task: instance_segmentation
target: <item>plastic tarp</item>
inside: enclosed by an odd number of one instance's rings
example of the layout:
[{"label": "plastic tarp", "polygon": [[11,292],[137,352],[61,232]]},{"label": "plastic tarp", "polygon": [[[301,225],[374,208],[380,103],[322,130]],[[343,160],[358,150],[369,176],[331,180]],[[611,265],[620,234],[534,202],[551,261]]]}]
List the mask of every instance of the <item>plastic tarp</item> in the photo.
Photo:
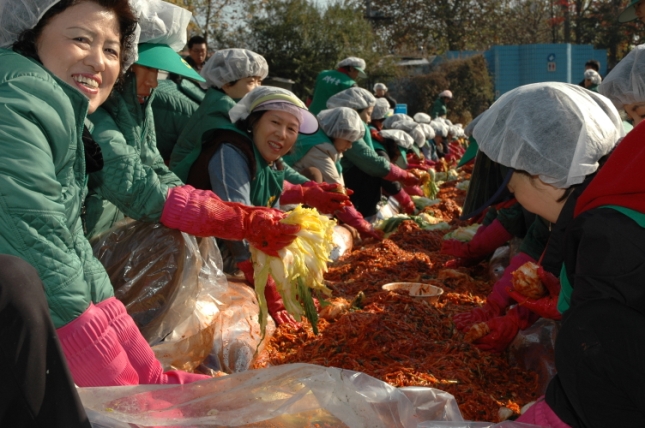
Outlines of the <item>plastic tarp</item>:
[{"label": "plastic tarp", "polygon": [[114,286],[116,297],[122,301],[155,352],[165,369],[196,370],[210,374],[222,371],[229,373],[248,370],[256,357],[256,350],[261,351],[275,331],[273,320],[268,319],[266,340],[261,343],[260,327],[258,322],[259,308],[254,290],[243,283],[229,282],[223,272],[221,255],[214,238],[198,238],[157,224],[129,221],[110,230],[94,244],[94,253],[106,268]]},{"label": "plastic tarp", "polygon": [[335,427],[416,427],[425,421],[462,421],[461,415],[454,397],[448,393],[437,389],[418,387],[396,388],[363,373],[308,364],[292,364],[243,372],[186,385],[150,385],[96,388],[79,388],[79,394],[91,420],[97,427],[121,427],[125,423],[135,427],[167,426],[256,427],[273,427],[298,428],[308,426]]}]

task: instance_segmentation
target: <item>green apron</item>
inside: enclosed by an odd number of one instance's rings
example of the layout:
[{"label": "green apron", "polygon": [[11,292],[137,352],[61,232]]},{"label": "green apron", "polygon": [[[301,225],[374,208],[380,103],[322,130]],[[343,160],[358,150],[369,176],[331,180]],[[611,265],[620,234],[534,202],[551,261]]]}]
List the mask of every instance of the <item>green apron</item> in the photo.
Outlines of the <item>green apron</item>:
[{"label": "green apron", "polygon": [[283,190],[284,176],[284,171],[275,169],[264,160],[259,153],[255,145],[252,143],[256,166],[256,173],[251,183],[251,191],[250,198],[253,205],[259,207],[273,207],[278,201]]},{"label": "green apron", "polygon": [[[557,308],[560,313],[563,313],[570,308],[571,297],[573,289],[567,275],[564,263],[563,264],[560,274],[561,291],[559,296]],[[645,228],[645,214],[634,210],[619,206],[609,205],[598,207],[601,208],[611,208],[621,213],[635,221],[639,226]]]}]

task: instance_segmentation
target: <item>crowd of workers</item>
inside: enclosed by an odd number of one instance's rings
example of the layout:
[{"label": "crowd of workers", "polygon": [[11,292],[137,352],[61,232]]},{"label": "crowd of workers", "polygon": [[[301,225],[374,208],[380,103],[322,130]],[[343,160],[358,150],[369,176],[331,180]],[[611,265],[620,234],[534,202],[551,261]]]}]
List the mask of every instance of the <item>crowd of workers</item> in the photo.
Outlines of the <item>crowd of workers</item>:
[{"label": "crowd of workers", "polygon": [[[0,163],[0,356],[6,381],[0,387],[0,420],[3,426],[90,426],[73,387],[191,383],[208,377],[180,371],[165,371],[121,302],[116,298],[106,270],[93,255],[90,242],[125,218],[153,222],[200,237],[216,237],[221,245],[229,274],[240,273],[254,286],[249,244],[273,256],[293,240],[300,227],[281,223],[289,206],[303,203],[337,219],[365,239],[383,239],[372,223],[383,197],[393,197],[402,213],[415,212],[411,196],[422,195],[423,170],[454,165],[465,154],[467,132],[476,167],[471,186],[472,217],[488,213],[472,242],[445,241],[443,251],[456,257],[453,266],[482,259],[516,235],[525,241],[482,308],[454,317],[455,326],[464,331],[477,323],[486,323],[490,332],[475,343],[492,352],[503,350],[518,332],[542,316],[563,321],[556,348],[557,373],[545,397],[520,418],[542,426],[633,426],[645,421],[640,365],[635,362],[644,355],[639,326],[645,323],[640,267],[645,223],[640,145],[640,111],[645,104],[645,46],[638,46],[601,82],[597,71],[585,72],[584,88],[560,82],[526,85],[505,94],[465,129],[447,119],[451,90],[439,93],[430,113],[392,114],[396,103],[382,82],[371,92],[356,85],[366,74],[365,60],[351,56],[319,74],[309,107],[287,89],[260,85],[270,72],[265,57],[245,49],[223,49],[208,58],[205,40],[197,36],[188,42],[189,57],[182,59],[177,52],[184,48],[190,11],[159,0],[0,0],[0,143],[3,153]],[[509,290],[511,272],[531,259],[542,266],[538,273],[550,294],[534,301]],[[270,314],[278,324],[295,322],[287,312],[271,277],[264,288]],[[501,178],[493,195],[485,192],[493,178],[477,175],[477,164]],[[635,128],[626,135],[619,110],[624,111]],[[635,17],[640,15],[641,3],[632,2]]]}]

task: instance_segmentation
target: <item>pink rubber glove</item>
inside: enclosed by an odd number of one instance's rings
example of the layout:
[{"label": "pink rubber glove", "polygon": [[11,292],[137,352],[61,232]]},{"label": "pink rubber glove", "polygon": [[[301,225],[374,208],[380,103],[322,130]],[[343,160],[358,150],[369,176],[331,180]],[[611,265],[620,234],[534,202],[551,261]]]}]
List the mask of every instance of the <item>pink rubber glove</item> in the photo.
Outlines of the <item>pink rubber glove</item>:
[{"label": "pink rubber glove", "polygon": [[511,239],[513,235],[505,229],[499,220],[496,219],[487,226],[480,226],[471,241],[467,242],[462,242],[455,239],[447,239],[442,242],[441,252],[445,254],[452,255],[456,257],[470,259],[480,259],[485,257],[492,253],[499,247],[503,245]]},{"label": "pink rubber glove", "polygon": [[530,326],[537,320],[537,316],[527,309],[518,306],[514,306],[503,316],[494,318],[485,322],[490,330],[490,333],[474,342],[475,346],[484,351],[497,352],[503,352],[513,340],[519,331],[524,329]]},{"label": "pink rubber glove", "polygon": [[280,204],[295,204],[302,203],[313,207],[322,213],[326,214],[330,214],[350,204],[349,197],[345,194],[333,191],[341,187],[337,184],[319,183],[310,181],[301,185],[295,185],[285,181],[280,199]]},{"label": "pink rubber glove", "polygon": [[406,186],[415,186],[420,184],[420,179],[413,174],[407,171],[400,168],[394,164],[390,163],[390,171],[384,178],[385,180],[392,181],[397,181],[401,183]]},{"label": "pink rubber glove", "polygon": [[362,239],[366,239],[371,238],[379,240],[383,240],[383,231],[375,230],[371,224],[363,218],[362,214],[355,209],[353,205],[345,207],[335,213],[335,216],[343,222],[357,230]]},{"label": "pink rubber glove", "polygon": [[509,288],[507,290],[508,295],[520,305],[545,318],[556,320],[561,320],[561,315],[557,308],[557,305],[561,287],[559,279],[549,272],[544,270],[541,265],[537,271],[539,277],[549,293],[549,295],[537,300],[528,298]]},{"label": "pink rubber glove", "polygon": [[279,223],[288,214],[275,209],[259,207],[250,207],[242,204],[230,202],[224,202],[211,191],[196,189],[188,185],[170,188],[160,221],[164,225],[199,237],[212,236],[229,240],[246,240],[255,247],[272,256],[277,256],[277,251],[288,245],[295,239],[295,235],[301,228],[297,225],[290,225]]},{"label": "pink rubber glove", "polygon": [[131,364],[125,351],[119,342],[116,333],[110,328],[106,314],[90,302],[89,307],[78,317],[66,325],[56,330],[74,382],[80,387],[94,387],[128,385],[139,385],[139,376]]},{"label": "pink rubber glove", "polygon": [[519,253],[512,258],[510,264],[506,268],[503,275],[495,284],[492,291],[488,296],[484,305],[469,312],[456,315],[452,318],[455,325],[460,331],[465,331],[470,328],[473,324],[486,321],[503,314],[506,308],[511,305],[513,301],[508,294],[507,289],[512,288],[512,273],[525,263],[530,261],[535,262],[533,258],[524,253]]},{"label": "pink rubber glove", "polygon": [[414,203],[408,194],[404,190],[400,190],[397,194],[391,196],[399,203],[401,211],[407,214],[414,214],[416,208],[415,207]]},{"label": "pink rubber glove", "polygon": [[[276,323],[277,325],[290,324],[295,326],[299,325],[291,315],[286,310],[282,299],[278,291],[275,283],[272,277],[269,275],[264,292],[269,313]],[[250,259],[237,264],[237,266],[243,273],[247,282],[254,288],[255,283],[253,265]]]},{"label": "pink rubber glove", "polygon": [[115,332],[119,342],[125,351],[131,365],[137,373],[139,380],[139,384],[185,384],[207,379],[211,376],[180,371],[170,371],[164,372],[161,364],[156,358],[150,346],[141,334],[138,328],[122,303],[113,296],[96,305],[105,315],[111,329]]},{"label": "pink rubber glove", "polygon": [[407,194],[411,196],[424,196],[423,190],[417,185],[418,186],[405,186],[404,189]]}]

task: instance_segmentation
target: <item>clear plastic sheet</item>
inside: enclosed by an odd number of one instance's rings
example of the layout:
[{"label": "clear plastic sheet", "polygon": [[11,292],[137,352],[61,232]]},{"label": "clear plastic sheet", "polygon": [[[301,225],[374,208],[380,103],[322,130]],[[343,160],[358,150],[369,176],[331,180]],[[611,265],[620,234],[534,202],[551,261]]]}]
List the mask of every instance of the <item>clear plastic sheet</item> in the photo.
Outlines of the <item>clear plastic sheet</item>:
[{"label": "clear plastic sheet", "polygon": [[146,339],[152,345],[159,343],[173,331],[179,323],[187,318],[194,309],[199,286],[198,277],[202,262],[195,238],[159,224],[134,221],[127,221],[107,232],[94,243],[93,248],[94,254],[106,269],[115,291],[115,295],[125,306]]},{"label": "clear plastic sheet", "polygon": [[308,426],[333,427],[416,427],[425,421],[463,421],[454,396],[438,389],[418,387],[396,388],[363,373],[307,364],[291,364],[258,370],[253,370],[185,385],[170,386],[148,385],[126,387],[80,388],[79,393],[91,421],[107,428],[119,428],[128,423],[135,427],[165,426],[256,427],[273,427],[296,428]]},{"label": "clear plastic sheet", "polygon": [[503,275],[504,271],[510,262],[510,245],[503,245],[495,250],[489,262],[489,276],[491,280],[498,281]]},{"label": "clear plastic sheet", "polygon": [[478,422],[467,421],[463,422],[450,422],[432,421],[430,422],[425,422],[419,425],[418,428],[536,428],[537,426],[532,424],[520,423],[512,421],[505,421],[500,423]]},{"label": "clear plastic sheet", "polygon": [[525,370],[529,370],[537,373],[539,377],[539,381],[538,395],[544,395],[551,378],[556,374],[554,349],[556,337],[560,327],[560,323],[551,319],[540,318],[538,321],[528,328],[519,332],[509,347],[509,362]]},{"label": "clear plastic sheet", "polygon": [[[122,301],[152,347],[165,369],[196,370],[211,374],[221,371],[232,372],[248,370],[256,357],[256,350],[262,351],[264,343],[260,344],[260,332],[258,320],[259,309],[254,290],[243,283],[228,282],[222,270],[222,259],[214,238],[201,238],[198,243],[196,237],[156,224],[130,221],[109,231],[95,243],[94,252],[109,273],[117,298]],[[274,334],[275,324],[269,318],[266,341]]]}]

